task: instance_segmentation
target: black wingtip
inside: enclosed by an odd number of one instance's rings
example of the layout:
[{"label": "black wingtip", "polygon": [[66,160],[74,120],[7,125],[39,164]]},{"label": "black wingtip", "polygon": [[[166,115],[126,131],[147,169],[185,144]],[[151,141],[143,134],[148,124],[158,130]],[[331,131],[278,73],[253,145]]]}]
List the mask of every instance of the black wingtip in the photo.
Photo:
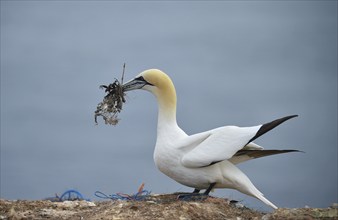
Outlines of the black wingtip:
[{"label": "black wingtip", "polygon": [[295,152],[305,153],[304,151],[296,150],[240,150],[233,156],[238,156],[247,155],[253,158],[257,158],[274,155],[279,154],[281,154]]},{"label": "black wingtip", "polygon": [[269,131],[286,121],[292,118],[297,117],[299,116],[297,115],[289,115],[291,116],[282,117],[284,118],[277,119],[273,121],[262,125],[259,130],[258,130],[256,134],[248,143],[252,142],[252,141]]}]

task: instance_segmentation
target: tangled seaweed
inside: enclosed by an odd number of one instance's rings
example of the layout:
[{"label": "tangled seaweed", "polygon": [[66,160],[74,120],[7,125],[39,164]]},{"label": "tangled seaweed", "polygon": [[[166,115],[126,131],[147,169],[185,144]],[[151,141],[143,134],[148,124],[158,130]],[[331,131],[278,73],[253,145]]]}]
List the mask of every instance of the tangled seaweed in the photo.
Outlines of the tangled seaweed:
[{"label": "tangled seaweed", "polygon": [[122,88],[125,65],[123,67],[123,72],[122,76],[121,83],[117,79],[112,83],[108,85],[101,85],[100,87],[101,89],[105,89],[105,93],[107,93],[102,102],[99,103],[95,112],[95,123],[98,124],[97,119],[98,116],[102,116],[105,122],[105,124],[115,125],[120,121],[117,117],[118,113],[120,113],[122,109],[123,103],[125,103],[125,97],[124,99],[125,94]]}]

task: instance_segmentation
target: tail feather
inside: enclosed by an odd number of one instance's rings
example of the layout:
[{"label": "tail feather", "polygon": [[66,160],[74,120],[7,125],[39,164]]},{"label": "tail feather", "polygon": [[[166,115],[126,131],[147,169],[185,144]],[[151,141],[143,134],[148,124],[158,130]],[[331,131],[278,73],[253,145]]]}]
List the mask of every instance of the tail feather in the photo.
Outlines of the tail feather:
[{"label": "tail feather", "polygon": [[245,182],[243,177],[242,176],[241,187],[240,187],[236,189],[243,193],[258,199],[267,205],[273,208],[274,209],[278,209],[278,207],[271,202],[266,198],[264,197],[263,193],[259,191],[247,177]]},{"label": "tail feather", "polygon": [[277,209],[279,208],[267,199],[265,198],[263,194],[258,194],[260,195],[254,196],[263,202],[267,205],[273,208],[273,209]]},{"label": "tail feather", "polygon": [[271,202],[266,198],[264,197],[263,193],[261,193],[251,182],[251,187],[247,188],[248,191],[241,191],[244,193],[250,196],[254,197],[258,199],[267,205],[273,208],[274,209],[278,209],[278,207]]}]

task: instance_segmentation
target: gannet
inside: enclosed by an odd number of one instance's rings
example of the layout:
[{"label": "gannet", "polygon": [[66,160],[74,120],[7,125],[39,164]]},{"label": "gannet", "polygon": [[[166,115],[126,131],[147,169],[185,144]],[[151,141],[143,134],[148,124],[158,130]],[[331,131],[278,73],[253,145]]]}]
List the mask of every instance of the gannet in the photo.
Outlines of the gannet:
[{"label": "gannet", "polygon": [[177,100],[175,88],[173,83],[169,76],[160,70],[156,69],[150,69],[140,73],[134,78],[123,85],[124,92],[139,89],[145,90],[150,92],[157,98],[158,110],[157,139],[153,156],[155,164],[160,171],[166,175],[179,183],[196,189],[192,193],[198,194],[202,189],[206,189],[203,195],[208,195],[213,188],[228,188],[235,189],[243,193],[256,198],[260,200],[272,208],[277,209],[277,207],[267,199],[263,195],[240,169],[234,165],[252,159],[277,154],[298,151],[296,150],[265,150],[260,146],[252,142],[257,138],[289,119],[298,116],[293,115],[278,119],[271,122],[260,125],[248,127],[228,126],[221,127],[192,135],[187,135],[178,125],[176,119],[176,104]]}]

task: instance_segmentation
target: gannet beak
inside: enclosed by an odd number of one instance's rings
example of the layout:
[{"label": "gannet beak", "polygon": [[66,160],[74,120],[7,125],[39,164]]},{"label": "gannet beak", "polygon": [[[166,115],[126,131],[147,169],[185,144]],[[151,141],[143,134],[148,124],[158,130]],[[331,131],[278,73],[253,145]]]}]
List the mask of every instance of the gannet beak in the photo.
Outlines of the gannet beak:
[{"label": "gannet beak", "polygon": [[124,91],[129,91],[138,89],[142,89],[144,86],[148,85],[152,85],[152,84],[147,82],[141,75],[140,77],[138,77],[127,82],[122,86]]}]

